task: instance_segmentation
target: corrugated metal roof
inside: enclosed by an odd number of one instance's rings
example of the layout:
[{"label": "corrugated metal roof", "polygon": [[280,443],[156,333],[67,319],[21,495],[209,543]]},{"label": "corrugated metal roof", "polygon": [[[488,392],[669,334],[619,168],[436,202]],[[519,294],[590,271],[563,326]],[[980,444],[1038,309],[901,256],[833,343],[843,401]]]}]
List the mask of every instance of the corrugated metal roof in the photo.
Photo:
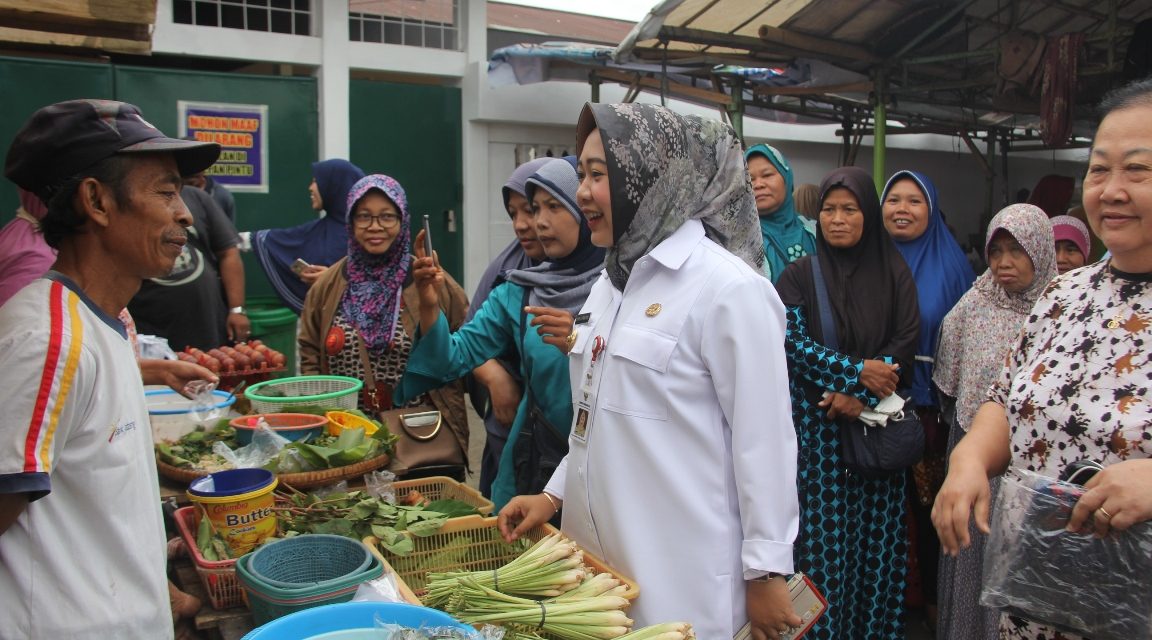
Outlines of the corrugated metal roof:
[{"label": "corrugated metal roof", "polygon": [[[1012,33],[1034,38],[1042,48],[1048,40],[1068,33],[1083,33],[1086,40],[1080,52],[1077,103],[1085,108],[1077,115],[1090,115],[1086,106],[1096,103],[1103,92],[1120,81],[1124,57],[1136,23],[1152,17],[1152,0],[765,0],[663,0],[619,43],[616,61],[697,63],[701,79],[710,77],[712,64],[793,64],[806,59],[819,60],[870,78],[882,77],[890,115],[910,121],[1021,129],[1038,126],[1039,88],[1006,96],[997,73],[1002,56],[1003,35]],[[823,94],[816,78],[796,88],[757,89],[752,100],[760,106],[800,107],[822,98],[830,116],[844,113],[836,104],[868,104],[871,95],[852,82],[853,93],[831,89]]]}]

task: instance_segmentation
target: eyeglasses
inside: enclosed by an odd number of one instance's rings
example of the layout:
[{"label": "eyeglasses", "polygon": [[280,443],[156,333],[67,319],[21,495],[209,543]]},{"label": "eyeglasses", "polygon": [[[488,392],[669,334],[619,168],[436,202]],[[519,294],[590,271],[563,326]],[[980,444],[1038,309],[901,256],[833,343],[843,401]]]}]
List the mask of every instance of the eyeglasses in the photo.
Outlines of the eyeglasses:
[{"label": "eyeglasses", "polygon": [[378,215],[366,213],[356,213],[353,217],[353,222],[356,228],[367,229],[371,227],[374,223],[378,223],[381,227],[387,229],[396,227],[400,223],[401,219],[399,215],[392,213],[385,213]]}]

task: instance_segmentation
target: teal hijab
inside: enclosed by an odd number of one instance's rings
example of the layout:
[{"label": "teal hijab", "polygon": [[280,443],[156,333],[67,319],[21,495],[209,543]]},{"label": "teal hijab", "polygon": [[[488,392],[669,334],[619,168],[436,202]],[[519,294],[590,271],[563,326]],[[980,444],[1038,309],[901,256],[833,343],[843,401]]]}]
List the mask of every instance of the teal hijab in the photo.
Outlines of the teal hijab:
[{"label": "teal hijab", "polygon": [[776,211],[767,216],[760,216],[759,221],[762,233],[766,260],[765,269],[773,284],[777,281],[788,264],[805,255],[814,255],[816,251],[815,226],[796,212],[793,195],[794,181],[792,169],[781,153],[775,148],[765,144],[758,144],[749,148],[745,154],[745,162],[756,154],[766,158],[784,178],[786,194],[784,201]]}]

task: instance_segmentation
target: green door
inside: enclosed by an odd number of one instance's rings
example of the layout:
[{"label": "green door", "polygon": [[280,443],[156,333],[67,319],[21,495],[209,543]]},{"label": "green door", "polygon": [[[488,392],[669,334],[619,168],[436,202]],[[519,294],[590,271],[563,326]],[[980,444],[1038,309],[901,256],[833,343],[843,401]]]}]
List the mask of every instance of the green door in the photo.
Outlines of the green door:
[{"label": "green door", "polygon": [[[458,88],[426,85],[415,85],[352,79],[350,86],[350,160],[366,172],[387,174],[399,181],[408,197],[413,237],[421,227],[423,214],[429,214],[434,246],[445,269],[458,281],[463,282],[463,250],[462,235],[461,92]],[[454,226],[449,217],[455,217]]]},{"label": "green door", "polygon": [[[318,138],[318,117],[316,83],[313,78],[282,77],[118,66],[115,70],[116,99],[136,104],[149,121],[167,134],[174,136],[179,134],[178,101],[191,101],[267,105],[268,193],[234,193],[238,227],[240,231],[293,226],[315,218],[316,213],[311,209],[308,188],[311,178],[311,163],[317,160]],[[244,253],[247,296],[274,295],[273,290],[255,256]]]}]

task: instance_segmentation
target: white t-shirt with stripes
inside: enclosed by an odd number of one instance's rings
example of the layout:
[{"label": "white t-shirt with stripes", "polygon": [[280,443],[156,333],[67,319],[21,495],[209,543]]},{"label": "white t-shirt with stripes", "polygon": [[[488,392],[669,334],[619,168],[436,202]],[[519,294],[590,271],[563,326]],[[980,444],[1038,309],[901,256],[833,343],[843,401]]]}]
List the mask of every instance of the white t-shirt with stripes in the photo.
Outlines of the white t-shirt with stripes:
[{"label": "white t-shirt with stripes", "polygon": [[0,309],[0,450],[0,493],[27,493],[32,501],[0,540],[0,638],[172,638],[172,627],[165,572],[165,540],[150,426],[137,362],[121,323],[98,308],[66,277],[52,273],[22,289]]}]

